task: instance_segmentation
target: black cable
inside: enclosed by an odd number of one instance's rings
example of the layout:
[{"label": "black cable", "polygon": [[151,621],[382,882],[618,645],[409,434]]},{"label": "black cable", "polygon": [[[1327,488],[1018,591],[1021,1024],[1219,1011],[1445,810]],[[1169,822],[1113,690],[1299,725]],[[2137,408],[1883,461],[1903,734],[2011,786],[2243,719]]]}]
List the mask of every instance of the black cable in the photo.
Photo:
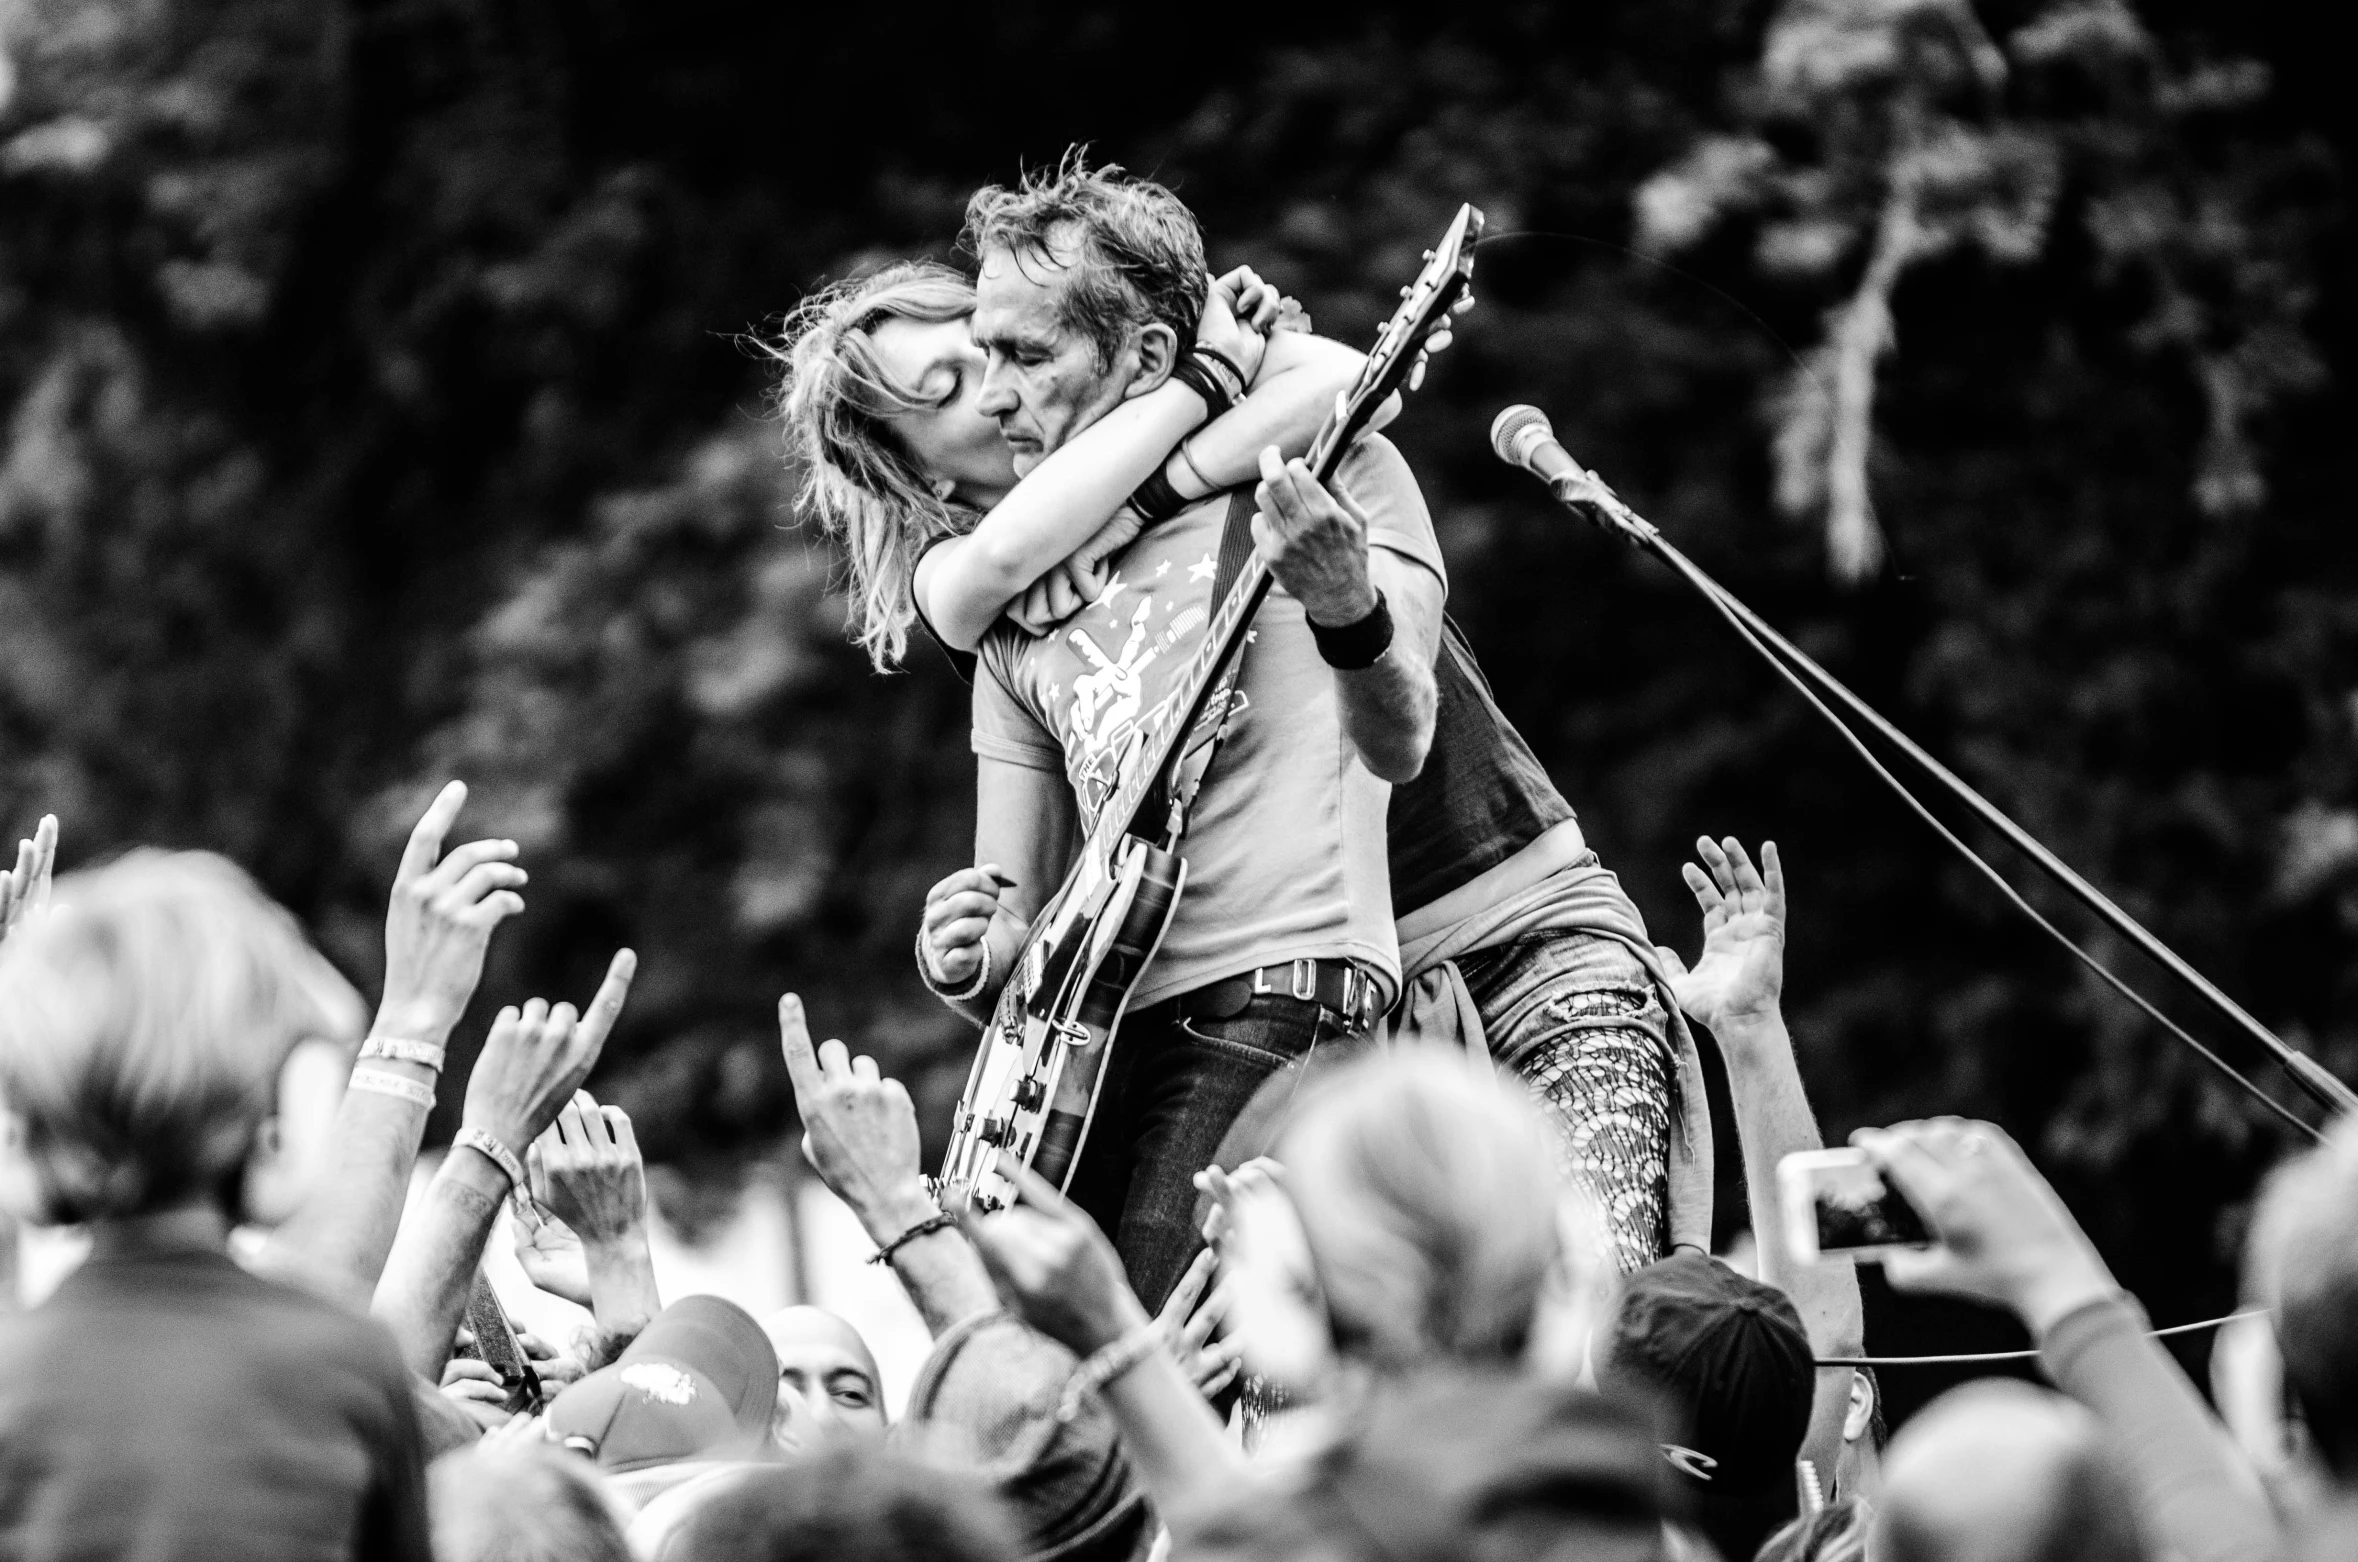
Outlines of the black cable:
[{"label": "black cable", "polygon": [[[1816,1365],[1822,1367],[1870,1367],[1974,1364],[2035,1359],[2039,1353],[2035,1348],[2014,1351],[1897,1357],[1869,1356],[1816,1359]],[[2265,1309],[2241,1311],[2211,1319],[2147,1331],[2147,1338],[2163,1338],[2217,1328],[2244,1318],[2265,1315]]]},{"label": "black cable", "polygon": [[[2290,1047],[2060,859],[1751,610],[1747,605],[1706,576],[1701,578],[1723,611],[1740,618],[1804,673],[1945,786],[1954,795],[2108,923],[2261,1044],[2319,1104],[2336,1113],[2358,1108],[2358,1095],[2306,1055]],[[1676,551],[1665,539],[1661,548]]]},{"label": "black cable", "polygon": [[[2094,973],[2242,1090],[2300,1133],[2322,1143],[2321,1134],[2161,1012],[2035,908],[1991,865],[1950,829],[1893,774],[1854,731],[1763,640],[1732,606],[1736,599],[1650,526],[1641,544],[1654,550],[1710,602],[1743,640],[1761,655],[1843,738],[1877,776],[1937,834],[1987,878],[2020,911]],[[1833,678],[1811,664],[1828,683]],[[1807,660],[1797,649],[1788,647],[1795,657]]]}]

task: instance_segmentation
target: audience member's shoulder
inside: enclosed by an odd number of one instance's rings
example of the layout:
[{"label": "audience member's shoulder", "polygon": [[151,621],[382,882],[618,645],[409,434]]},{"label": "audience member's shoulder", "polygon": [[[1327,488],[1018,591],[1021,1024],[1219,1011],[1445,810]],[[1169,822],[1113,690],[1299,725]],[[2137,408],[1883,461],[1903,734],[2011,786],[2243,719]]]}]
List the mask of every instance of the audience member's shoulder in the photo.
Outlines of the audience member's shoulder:
[{"label": "audience member's shoulder", "polygon": [[405,1372],[393,1340],[384,1327],[360,1311],[287,1279],[245,1272],[239,1286],[258,1336],[266,1336],[270,1347],[293,1356],[332,1348],[353,1366],[396,1381],[405,1381]]}]

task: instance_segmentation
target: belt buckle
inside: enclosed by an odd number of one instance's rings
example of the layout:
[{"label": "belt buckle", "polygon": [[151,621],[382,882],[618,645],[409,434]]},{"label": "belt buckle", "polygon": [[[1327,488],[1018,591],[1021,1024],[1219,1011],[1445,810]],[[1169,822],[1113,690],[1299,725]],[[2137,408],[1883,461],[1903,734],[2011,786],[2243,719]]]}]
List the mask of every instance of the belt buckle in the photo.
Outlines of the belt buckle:
[{"label": "belt buckle", "polygon": [[1298,958],[1291,962],[1290,981],[1291,995],[1298,1000],[1306,1001],[1315,1000],[1317,988],[1317,964],[1314,958]]}]

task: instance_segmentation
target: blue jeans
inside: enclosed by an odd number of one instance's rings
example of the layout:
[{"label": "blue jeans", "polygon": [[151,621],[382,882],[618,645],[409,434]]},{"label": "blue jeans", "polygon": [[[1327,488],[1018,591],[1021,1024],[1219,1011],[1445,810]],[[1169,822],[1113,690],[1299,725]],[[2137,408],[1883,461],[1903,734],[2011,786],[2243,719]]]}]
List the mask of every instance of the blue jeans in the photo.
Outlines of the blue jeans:
[{"label": "blue jeans", "polygon": [[1591,1195],[1607,1223],[1617,1262],[1626,1273],[1660,1258],[1667,1239],[1668,1161],[1673,1075],[1663,1008],[1645,968],[1626,945],[1611,937],[1574,931],[1549,931],[1457,957],[1458,969],[1481,1015],[1492,1058],[1533,1090],[1556,1126],[1567,1173]]},{"label": "blue jeans", "polygon": [[1228,1018],[1181,1017],[1169,1001],[1123,1019],[1088,1136],[1067,1192],[1114,1239],[1133,1287],[1150,1312],[1158,1311],[1202,1245],[1193,1177],[1211,1162],[1238,1115],[1266,1079],[1320,1044],[1346,1035],[1343,1021],[1314,1004],[1274,995],[1254,997],[1243,1011]]}]

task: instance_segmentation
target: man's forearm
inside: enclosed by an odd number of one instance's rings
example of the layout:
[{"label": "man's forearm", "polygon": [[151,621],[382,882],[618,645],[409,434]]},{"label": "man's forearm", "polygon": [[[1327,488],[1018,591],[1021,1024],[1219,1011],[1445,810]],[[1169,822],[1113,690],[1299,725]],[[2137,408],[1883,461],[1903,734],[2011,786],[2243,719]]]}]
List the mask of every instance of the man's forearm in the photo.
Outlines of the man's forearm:
[{"label": "man's forearm", "polygon": [[[1776,1166],[1788,1153],[1823,1148],[1823,1138],[1807,1099],[1781,1012],[1721,1023],[1714,1032],[1725,1058],[1763,1280],[1788,1292],[1801,1316],[1813,1351],[1820,1356],[1855,1356],[1863,1351],[1863,1312],[1855,1269],[1846,1264],[1799,1264],[1794,1259],[1784,1230],[1776,1183]],[[1850,1396],[1850,1369],[1818,1370],[1812,1420],[1803,1451],[1825,1475],[1831,1473]]]},{"label": "man's forearm", "polygon": [[473,1280],[508,1186],[503,1172],[486,1157],[471,1149],[455,1148],[444,1161],[414,1218],[400,1225],[370,1312],[393,1333],[407,1367],[429,1381],[437,1381],[449,1356]]},{"label": "man's forearm", "polygon": [[[958,1322],[999,1308],[998,1296],[981,1261],[962,1233],[954,1229],[941,1229],[896,1247],[889,1263],[932,1336],[938,1338]],[[911,1229],[942,1212],[918,1182],[852,1210],[873,1242],[881,1249]]]},{"label": "man's forearm", "polygon": [[[273,1233],[264,1261],[267,1268],[294,1276],[358,1306],[365,1306],[383,1271],[405,1208],[410,1180],[431,1108],[390,1094],[347,1088],[336,1115],[331,1166],[313,1185],[294,1214]],[[421,1064],[374,1058],[360,1066],[434,1089],[439,1076]],[[407,1034],[410,1039],[441,1041],[446,1033],[420,1026],[401,1033],[382,1016],[370,1034]]]},{"label": "man's forearm", "polygon": [[635,1336],[663,1307],[656,1284],[647,1232],[643,1226],[604,1240],[583,1243],[594,1319],[599,1330],[616,1337]]},{"label": "man's forearm", "polygon": [[1432,666],[1407,654],[1397,643],[1370,668],[1334,671],[1344,731],[1370,772],[1397,785],[1413,780],[1420,771],[1433,739],[1437,708],[1437,690]]}]

